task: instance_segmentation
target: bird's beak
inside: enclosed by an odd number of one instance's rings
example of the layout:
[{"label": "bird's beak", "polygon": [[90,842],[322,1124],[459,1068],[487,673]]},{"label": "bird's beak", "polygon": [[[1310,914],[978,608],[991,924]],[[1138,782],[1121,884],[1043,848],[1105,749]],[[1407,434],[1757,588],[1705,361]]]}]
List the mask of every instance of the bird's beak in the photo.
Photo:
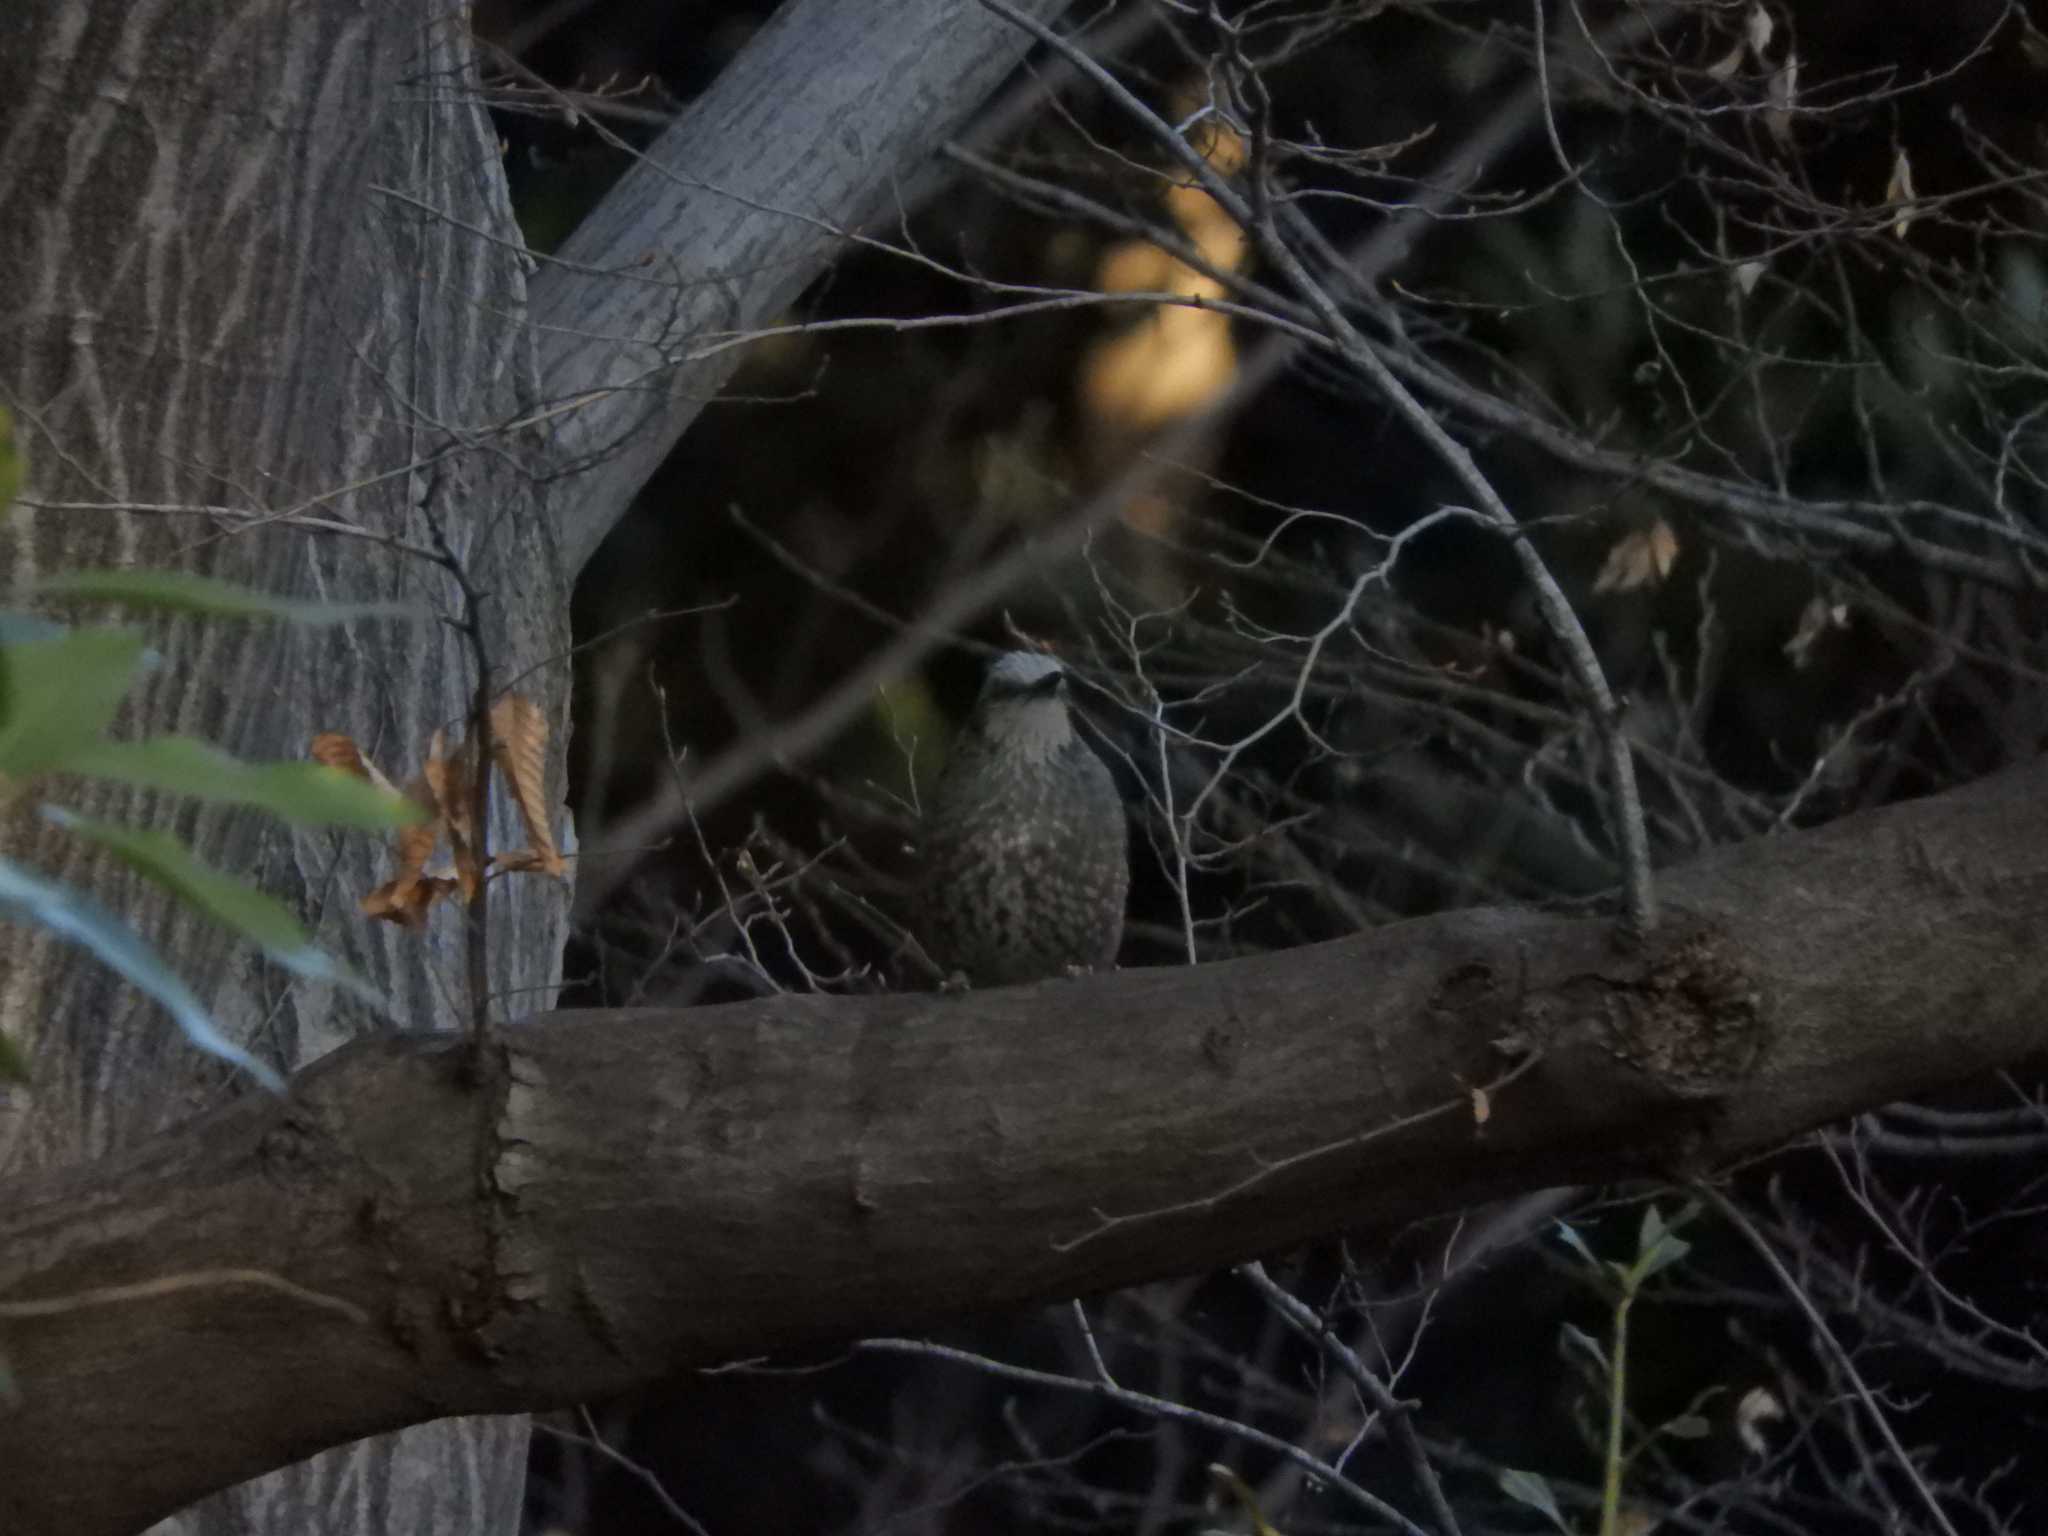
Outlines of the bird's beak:
[{"label": "bird's beak", "polygon": [[1026,691],[1027,697],[1048,698],[1057,696],[1063,691],[1066,680],[1063,672],[1051,672],[1045,677],[1030,685]]}]

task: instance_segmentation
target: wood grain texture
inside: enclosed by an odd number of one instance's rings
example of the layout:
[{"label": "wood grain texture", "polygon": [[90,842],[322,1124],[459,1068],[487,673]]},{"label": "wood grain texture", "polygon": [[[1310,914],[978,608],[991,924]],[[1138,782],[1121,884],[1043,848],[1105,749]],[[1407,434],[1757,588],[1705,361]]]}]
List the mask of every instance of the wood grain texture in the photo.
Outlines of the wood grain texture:
[{"label": "wood grain texture", "polygon": [[42,1299],[233,1264],[274,1273],[304,1294],[206,1284],[4,1324],[26,1404],[0,1424],[0,1460],[47,1469],[31,1483],[0,1479],[0,1527],[97,1535],[315,1446],[436,1416],[567,1404],[734,1357],[927,1322],[959,1309],[1058,1298],[1259,1255],[1320,1234],[1383,1225],[1537,1187],[1712,1168],[1863,1108],[2048,1051],[2048,961],[2034,937],[2048,919],[2048,767],[2034,766],[1940,797],[1725,852],[1666,876],[1667,929],[1640,953],[1617,949],[1610,920],[1482,909],[1403,923],[1337,943],[1213,966],[1138,971],[958,996],[779,998],[693,1011],[554,1014],[508,1030],[493,1074],[446,1036],[364,1041],[309,1067],[287,1103],[243,1102],[100,1163],[21,1186],[0,1220],[0,1297]]}]

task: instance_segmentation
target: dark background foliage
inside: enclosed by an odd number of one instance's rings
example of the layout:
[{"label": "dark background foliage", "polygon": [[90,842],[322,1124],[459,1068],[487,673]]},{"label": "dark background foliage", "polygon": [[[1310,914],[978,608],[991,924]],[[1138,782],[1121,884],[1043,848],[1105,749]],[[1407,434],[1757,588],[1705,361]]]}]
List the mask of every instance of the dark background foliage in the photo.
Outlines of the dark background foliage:
[{"label": "dark background foliage", "polygon": [[[1585,443],[1807,498],[2007,505],[2039,518],[2026,453],[2000,460],[2041,395],[2042,212],[2024,193],[2042,153],[2048,50],[2022,14],[1985,1],[1841,7],[1772,6],[1772,57],[1797,47],[1802,109],[1780,143],[1763,113],[1652,112],[1588,87],[1562,90],[1552,120],[1488,163],[1456,216],[1419,225],[1385,285],[1419,353]],[[972,568],[1041,535],[1127,470],[1265,340],[1243,320],[1205,331],[1214,377],[1158,412],[1102,382],[1106,351],[1158,320],[1117,308],[1077,307],[978,325],[797,331],[760,340],[582,577],[574,793],[586,838],[693,771],[813,708]],[[1225,741],[1266,719],[1299,659],[1258,632],[1309,633],[1372,557],[1356,530],[1392,535],[1464,493],[1411,430],[1324,357],[1299,357],[1192,446],[1077,557],[1049,562],[816,749],[758,769],[644,846],[607,852],[631,869],[583,912],[569,1001],[711,1001],[768,987],[924,985],[897,931],[916,780],[933,771],[989,648],[1042,639],[1100,684],[1090,714],[1137,807],[1151,747],[1107,605],[1158,613],[1145,677],[1173,699],[1228,680],[1203,725]],[[1644,776],[1657,859],[1957,783],[2035,752],[2042,724],[2039,596],[1980,589],[1930,570],[1907,544],[1848,552],[1567,463],[1520,432],[1446,414],[1538,544],[1588,629],[1638,747],[1673,766]],[[1457,520],[1413,541],[1319,668],[1302,717],[1244,754],[1230,783],[1246,856],[1215,860],[1188,883],[1205,960],[1473,902],[1592,900],[1618,878],[1588,755],[1566,725],[1579,704],[1502,539]],[[1286,1531],[1326,1529],[1336,1512],[1240,1448],[928,1366],[862,1358],[716,1375],[595,1413],[606,1439],[655,1473],[709,1530],[1195,1528],[1208,1463],[1223,1459],[1279,1501],[1266,1511]],[[1499,1465],[1597,1481],[1582,1423],[1602,1411],[1563,1328],[1603,1335],[1607,1302],[1540,1222],[1464,1276],[1431,1275],[1452,1229],[1359,1234],[1281,1267],[1312,1304],[1370,1302],[1392,1331],[1427,1334],[1401,1390],[1471,1468],[1453,1491],[1502,1529],[1541,1523],[1493,1491]],[[1861,1476],[1815,1404],[1832,1390],[1796,1317],[1737,1235],[1702,1221],[1695,1251],[1639,1311],[1633,1409],[1646,1424],[1697,1411],[1707,1432],[1661,1444],[1672,1482],[1751,1488],[1723,1529],[1864,1530],[1873,1493],[1831,1494],[1815,1466]],[[1527,5],[1371,6],[1264,72],[1275,135],[1376,154],[1289,170],[1315,229],[1338,250],[1370,237],[1528,73]],[[773,7],[495,2],[475,12],[507,87],[498,114],[520,219],[546,249]],[[2040,1222],[1979,1218],[2024,1207],[2032,1175],[2016,1160],[1925,1166],[1861,1145],[1843,1176],[1818,1142],[1742,1179],[1744,1200],[1805,1265],[1809,1284],[1924,1303],[1929,1274],[1873,1237],[1863,1200],[1908,1223],[1947,1284],[2005,1318],[2039,1308]],[[1011,298],[994,283],[1083,289],[1106,279],[1121,237],[951,166],[873,236],[932,258],[856,248],[796,306],[791,323],[969,314]],[[1224,1276],[1094,1306],[1104,1351],[1125,1383],[1299,1432],[1316,1373],[1239,1284]],[[1908,1443],[1938,1442],[1946,1474],[2038,1505],[2039,1379],[1987,1380],[1846,1306],[1837,1317],[1886,1375]],[[1027,105],[985,153],[1151,221],[1167,200],[1158,152],[1120,111],[1039,61],[1013,85]],[[635,1472],[546,1434],[537,1442],[532,1520],[598,1534],[679,1528]],[[1171,117],[1198,101],[1200,23],[1143,28],[1108,6],[1120,75]],[[1658,33],[1674,95],[1706,103],[1754,8],[1697,6]],[[1186,932],[1161,838],[1139,835],[1127,966],[1185,961]],[[959,1325],[983,1353],[1085,1370],[1069,1314]],[[1626,1257],[1641,1208],[1588,1193],[1574,1223],[1603,1256]],[[732,890],[786,876],[777,919],[745,964]],[[1768,1453],[1743,1448],[1734,1405],[1762,1384],[1789,1407]],[[1902,151],[1927,209],[1900,235],[1882,214]],[[533,79],[607,98],[580,119],[530,94]],[[1368,1486],[1404,1487],[1384,1443],[1352,1464]],[[1906,512],[1897,526],[1925,538],[1954,530]],[[1981,555],[1998,541],[1965,528],[1949,545]],[[1288,522],[1294,508],[1341,514],[1348,525]]]}]

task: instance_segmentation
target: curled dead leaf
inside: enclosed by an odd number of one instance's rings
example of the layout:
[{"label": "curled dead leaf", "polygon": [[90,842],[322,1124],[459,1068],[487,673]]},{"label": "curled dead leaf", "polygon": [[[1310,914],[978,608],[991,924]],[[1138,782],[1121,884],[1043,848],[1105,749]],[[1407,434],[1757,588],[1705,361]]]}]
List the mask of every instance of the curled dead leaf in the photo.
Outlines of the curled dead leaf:
[{"label": "curled dead leaf", "polygon": [[365,916],[414,928],[423,927],[432,904],[458,889],[458,879],[425,873],[425,867],[444,835],[446,825],[424,771],[407,788],[408,795],[434,812],[433,819],[400,829],[393,842],[398,867],[394,876],[361,899],[359,906]]},{"label": "curled dead leaf", "polygon": [[1594,582],[1593,593],[1625,592],[1660,583],[1667,577],[1679,553],[1679,544],[1675,533],[1662,517],[1658,517],[1649,526],[1626,534],[1611,548]]},{"label": "curled dead leaf", "polygon": [[516,864],[511,854],[502,855],[493,862],[499,870],[535,870],[559,877],[567,867],[555,847],[545,799],[547,723],[538,705],[522,695],[508,695],[491,708],[492,755],[511,793],[529,843]]},{"label": "curled dead leaf", "polygon": [[1916,215],[1913,206],[1915,195],[1910,162],[1903,146],[1897,149],[1890,177],[1885,190],[1885,201],[1898,206],[1898,215],[1891,229],[1897,239],[1905,238]]},{"label": "curled dead leaf", "polygon": [[445,731],[437,730],[431,740],[422,775],[440,829],[448,839],[456,873],[465,899],[472,898],[483,877],[474,813],[474,774],[473,755],[466,744],[449,751]]},{"label": "curled dead leaf", "polygon": [[434,903],[452,894],[458,887],[458,881],[451,877],[435,876],[398,877],[363,897],[358,908],[370,919],[396,922],[402,926],[416,929],[424,927],[428,912]]},{"label": "curled dead leaf", "polygon": [[1770,1448],[1762,1430],[1763,1424],[1786,1419],[1785,1409],[1766,1387],[1757,1386],[1749,1389],[1738,1401],[1734,1417],[1737,1436],[1746,1451],[1753,1456],[1765,1456]]},{"label": "curled dead leaf", "polygon": [[[403,792],[428,812],[430,819],[401,829],[394,837],[395,874],[360,900],[359,908],[367,917],[422,928],[435,902],[457,894],[473,899],[487,872],[565,874],[566,861],[555,846],[544,795],[548,727],[539,706],[521,695],[508,695],[491,708],[492,761],[508,787],[530,845],[485,859],[485,842],[476,825],[477,753],[474,740],[451,747],[445,729],[430,737],[425,763]],[[345,734],[330,731],[315,738],[312,751],[316,759],[391,788],[388,781]],[[429,873],[426,865],[446,838],[453,866]]]},{"label": "curled dead leaf", "polygon": [[315,762],[342,770],[394,795],[400,791],[347,734],[339,732],[321,732],[314,736],[309,746],[308,755]]}]

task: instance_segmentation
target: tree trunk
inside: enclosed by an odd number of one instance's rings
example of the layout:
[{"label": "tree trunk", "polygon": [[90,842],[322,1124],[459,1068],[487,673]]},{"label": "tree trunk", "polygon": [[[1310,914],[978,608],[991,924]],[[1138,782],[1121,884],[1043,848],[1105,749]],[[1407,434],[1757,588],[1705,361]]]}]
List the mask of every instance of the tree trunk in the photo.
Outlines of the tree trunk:
[{"label": "tree trunk", "polygon": [[[461,606],[446,572],[371,541],[247,525],[246,513],[300,510],[424,546],[442,537],[487,593],[488,651],[499,678],[541,665],[521,686],[560,720],[567,687],[567,578],[517,440],[489,437],[537,399],[520,260],[468,230],[514,235],[486,114],[463,100],[469,42],[454,19],[423,23],[419,7],[389,0],[363,7],[156,8],[114,3],[10,7],[0,80],[12,116],[0,145],[0,290],[11,296],[4,390],[30,464],[25,498],[67,510],[20,509],[4,531],[15,580],[63,568],[137,563],[202,569],[274,590],[345,599],[402,596],[449,614]],[[462,726],[476,673],[456,631],[437,622],[319,630],[188,620],[159,628],[163,664],[133,699],[133,729],[195,733],[252,758],[298,757],[318,729],[346,730],[396,774],[412,771],[436,725]],[[156,1008],[80,955],[18,926],[7,930],[0,1021],[34,1056],[33,1094],[8,1098],[0,1124],[0,1171],[103,1157],[247,1087],[189,1048]],[[250,814],[77,785],[53,793],[102,817],[177,830],[216,865],[247,874],[315,919],[320,942],[385,990],[408,1026],[454,1025],[466,998],[459,913],[442,912],[423,935],[362,921],[355,900],[386,875],[384,849],[363,834],[294,833]],[[377,1445],[336,1452],[209,1501],[172,1530],[355,1532],[388,1528],[512,1530],[520,1501],[523,1423],[429,1424]],[[17,817],[10,848],[122,912],[209,1001],[231,1033],[286,1067],[382,1026],[349,999],[232,952],[215,932],[75,843],[27,833]],[[530,878],[494,890],[491,987],[506,999],[547,998],[556,981],[565,907],[560,887]],[[220,518],[144,510],[171,506],[225,508]]]},{"label": "tree trunk", "polygon": [[[462,595],[446,570],[388,542],[451,552],[484,595],[485,654],[497,683],[515,678],[558,727],[548,769],[559,799],[572,573],[739,355],[728,347],[653,407],[601,391],[608,357],[550,355],[543,390],[528,278],[460,10],[403,0],[156,8],[117,0],[28,0],[0,10],[0,393],[30,464],[23,503],[0,531],[10,578],[91,565],[175,565],[322,599],[405,597],[459,617]],[[834,228],[860,218],[1019,56],[1026,41],[977,9],[931,0],[859,6],[797,0],[764,29],[758,53],[656,146],[670,170],[619,189],[577,251],[592,267],[635,267],[657,239],[664,325],[648,347],[682,349],[704,319],[693,306],[708,274],[732,323],[753,323],[789,299],[831,254]],[[127,727],[198,734],[250,758],[298,756],[316,730],[346,730],[397,777],[415,770],[436,727],[462,733],[476,683],[475,660],[453,627],[434,621],[317,631],[199,620],[157,626],[164,665],[136,690]],[[0,1092],[0,1178],[104,1158],[247,1090],[108,973],[31,929],[0,928],[0,1025],[33,1053],[33,1093]],[[452,1028],[468,1009],[460,914],[443,908],[422,935],[362,921],[355,901],[389,873],[383,847],[361,834],[299,834],[241,812],[69,783],[50,792],[66,804],[129,824],[173,828],[207,858],[300,905],[323,944],[384,989],[407,1029]],[[512,1531],[517,1521],[526,1427],[518,1420],[435,1423],[308,1462],[207,1502],[168,1528],[186,1532]],[[386,1026],[349,1000],[262,965],[85,848],[37,830],[32,812],[7,826],[6,849],[120,910],[208,1000],[231,1034],[287,1068]],[[557,984],[566,892],[525,876],[492,887],[488,981],[501,1011],[543,1007]],[[599,334],[630,335],[649,285],[639,276],[547,300]],[[675,166],[729,175],[722,212],[690,198]],[[762,116],[808,96],[805,72],[833,83],[832,115]],[[627,436],[630,452],[582,482],[562,476],[568,462]],[[516,819],[497,804],[493,846],[518,843]],[[735,88],[759,99],[744,122],[728,109]],[[309,531],[313,518],[371,536]]]}]

